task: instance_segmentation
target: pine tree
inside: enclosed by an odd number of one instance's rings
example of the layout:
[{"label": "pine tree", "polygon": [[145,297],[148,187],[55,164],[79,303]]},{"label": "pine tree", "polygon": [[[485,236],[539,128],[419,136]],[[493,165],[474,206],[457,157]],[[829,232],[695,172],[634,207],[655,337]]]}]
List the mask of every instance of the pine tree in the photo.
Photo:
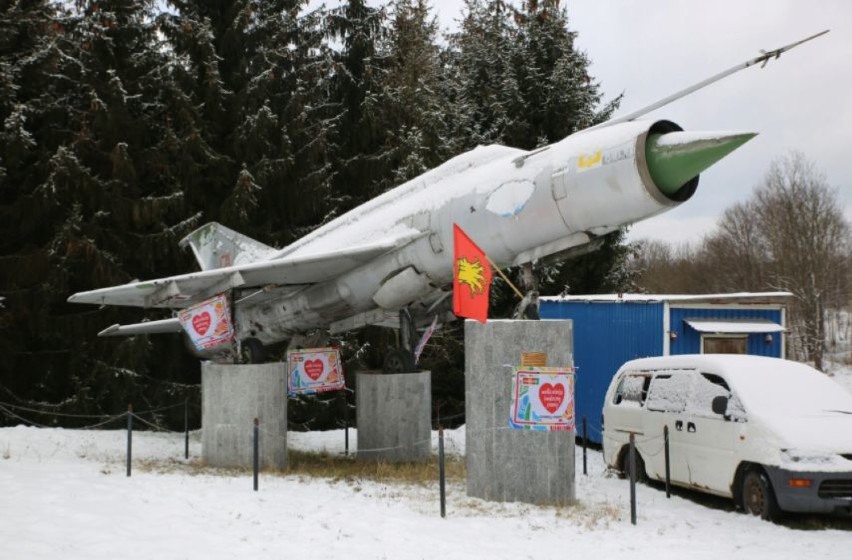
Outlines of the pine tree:
[{"label": "pine tree", "polygon": [[561,5],[561,0],[526,0],[514,14],[517,36],[514,65],[518,76],[521,103],[512,106],[520,110],[520,114],[513,114],[513,122],[523,121],[525,125],[518,128],[518,137],[511,141],[512,145],[531,148],[558,141],[574,132],[607,119],[620,102],[620,96],[603,107],[598,109],[602,96],[599,85],[593,81],[588,72],[590,62],[587,56],[573,45],[576,33],[569,30],[567,12]]},{"label": "pine tree", "polygon": [[[138,406],[159,401],[195,371],[177,339],[139,337],[121,342],[99,339],[94,335],[107,324],[139,321],[139,313],[116,309],[95,310],[65,303],[71,293],[146,277],[172,274],[186,266],[187,256],[178,252],[176,241],[198,223],[186,208],[182,187],[191,181],[193,170],[206,164],[198,149],[197,111],[178,83],[183,70],[164,48],[152,24],[153,2],[116,1],[78,2],[74,7],[37,12],[39,31],[29,36],[44,39],[28,57],[19,44],[10,59],[29,61],[30,67],[13,82],[32,128],[31,159],[23,174],[16,170],[6,179],[16,179],[16,192],[8,193],[13,210],[23,217],[25,241],[12,258],[38,264],[38,275],[25,265],[10,271],[9,286],[14,292],[6,325],[14,339],[8,370],[2,372],[2,380],[14,379],[17,398],[62,402],[78,411],[115,411],[132,399]],[[34,86],[29,102],[19,96]],[[139,376],[153,378],[153,382],[138,383]],[[20,371],[29,372],[21,383]]]},{"label": "pine tree", "polygon": [[387,61],[387,69],[382,86],[384,96],[388,101],[383,108],[383,120],[386,124],[387,136],[383,151],[392,173],[384,178],[384,190],[402,183],[438,165],[450,157],[452,144],[447,141],[448,128],[445,120],[444,101],[442,97],[442,70],[440,64],[440,50],[436,43],[438,27],[436,18],[432,14],[427,0],[395,0],[390,6],[392,13],[389,31],[383,38],[381,48]]},{"label": "pine tree", "polygon": [[0,264],[0,292],[4,298],[4,309],[0,310],[0,350],[5,357],[0,362],[0,395],[7,401],[24,392],[31,394],[32,374],[40,362],[59,361],[68,356],[39,356],[40,347],[31,337],[37,334],[42,322],[39,312],[46,304],[38,286],[48,274],[46,254],[39,247],[46,237],[39,226],[44,222],[46,211],[43,204],[32,196],[44,167],[39,152],[49,125],[43,118],[49,99],[46,93],[51,87],[43,77],[53,66],[50,43],[57,33],[51,22],[55,21],[56,8],[46,1],[29,3],[3,2],[0,6]]},{"label": "pine tree", "polygon": [[465,12],[460,31],[449,37],[449,51],[445,56],[449,66],[447,70],[449,77],[447,88],[448,98],[452,102],[450,122],[455,123],[454,137],[460,140],[460,150],[468,150],[482,144],[505,143],[505,134],[509,126],[509,101],[519,99],[518,85],[512,60],[514,31],[511,26],[510,7],[504,0],[497,0],[487,3],[482,0],[465,0]]},{"label": "pine tree", "polygon": [[327,30],[329,39],[340,42],[341,48],[334,55],[329,87],[329,98],[336,122],[329,147],[332,169],[332,189],[336,205],[335,213],[342,213],[380,193],[390,168],[382,150],[388,129],[382,117],[387,97],[383,86],[388,62],[379,49],[385,30],[386,15],[384,9],[370,8],[364,0],[347,0],[343,5],[329,12]]},{"label": "pine tree", "polygon": [[453,113],[465,128],[457,133],[469,135],[472,144],[495,142],[524,149],[531,149],[560,140],[574,132],[606,119],[618,105],[620,97],[598,109],[602,96],[599,85],[591,80],[588,71],[589,59],[574,46],[575,32],[569,31],[567,13],[558,0],[526,0],[518,10],[503,0],[466,0],[466,12],[460,32],[450,38],[450,63],[454,80]]},{"label": "pine tree", "polygon": [[[223,0],[219,1],[173,0],[174,13],[161,13],[158,23],[177,54],[187,60],[193,84],[191,89],[208,125],[203,132],[220,164],[203,172],[206,186],[191,194],[193,204],[202,207],[205,221],[217,220],[273,245],[285,245],[317,225],[328,213],[326,200],[329,187],[327,156],[331,118],[326,109],[330,53],[324,42],[323,13],[320,9],[302,13],[303,1],[281,0],[260,3],[247,0]],[[253,197],[243,197],[247,176],[251,177]],[[235,212],[235,204],[249,204]],[[241,220],[251,212],[253,220]]]}]

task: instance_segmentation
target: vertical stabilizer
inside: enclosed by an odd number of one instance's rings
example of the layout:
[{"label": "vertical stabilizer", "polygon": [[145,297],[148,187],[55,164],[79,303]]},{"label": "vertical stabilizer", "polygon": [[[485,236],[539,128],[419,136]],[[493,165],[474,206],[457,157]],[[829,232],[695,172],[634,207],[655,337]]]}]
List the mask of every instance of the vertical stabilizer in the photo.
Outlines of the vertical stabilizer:
[{"label": "vertical stabilizer", "polygon": [[202,270],[216,269],[259,261],[267,259],[274,253],[275,249],[230,229],[215,222],[211,222],[202,226],[188,235],[179,242],[182,249],[188,245],[191,249]]}]

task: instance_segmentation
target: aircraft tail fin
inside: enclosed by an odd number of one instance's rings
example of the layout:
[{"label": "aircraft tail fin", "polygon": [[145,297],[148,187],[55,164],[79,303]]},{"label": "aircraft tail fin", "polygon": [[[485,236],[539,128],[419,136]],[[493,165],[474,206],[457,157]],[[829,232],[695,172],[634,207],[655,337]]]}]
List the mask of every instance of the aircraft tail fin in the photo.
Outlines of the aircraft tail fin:
[{"label": "aircraft tail fin", "polygon": [[191,249],[202,270],[208,270],[245,264],[267,259],[274,253],[275,249],[215,222],[210,222],[195,230],[180,241],[182,249],[188,245]]}]

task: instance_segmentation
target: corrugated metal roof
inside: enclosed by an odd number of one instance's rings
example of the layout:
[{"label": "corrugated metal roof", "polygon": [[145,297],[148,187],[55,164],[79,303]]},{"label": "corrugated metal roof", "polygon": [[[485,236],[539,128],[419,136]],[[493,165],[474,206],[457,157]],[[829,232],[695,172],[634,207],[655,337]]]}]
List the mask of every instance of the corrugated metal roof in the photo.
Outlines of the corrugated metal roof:
[{"label": "corrugated metal roof", "polygon": [[729,303],[739,301],[747,301],[751,302],[791,298],[793,294],[789,292],[739,292],[737,293],[711,294],[635,294],[631,293],[617,294],[574,295],[560,296],[548,296],[540,298],[541,300],[558,302],[562,301],[587,302],[703,302],[725,301]]}]

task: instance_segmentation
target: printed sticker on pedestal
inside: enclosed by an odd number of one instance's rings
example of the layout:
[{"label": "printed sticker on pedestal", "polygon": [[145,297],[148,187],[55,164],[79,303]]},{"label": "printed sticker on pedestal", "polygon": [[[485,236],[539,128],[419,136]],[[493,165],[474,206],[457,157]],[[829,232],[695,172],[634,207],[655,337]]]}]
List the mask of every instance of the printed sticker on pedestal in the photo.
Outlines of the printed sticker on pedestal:
[{"label": "printed sticker on pedestal", "polygon": [[542,430],[542,431],[575,430],[574,405],[574,375],[573,368],[515,367],[512,376],[512,396],[509,426],[515,429]]},{"label": "printed sticker on pedestal", "polygon": [[288,352],[288,394],[302,394],[338,390],[343,389],[345,385],[338,350],[334,348],[314,348]]}]

